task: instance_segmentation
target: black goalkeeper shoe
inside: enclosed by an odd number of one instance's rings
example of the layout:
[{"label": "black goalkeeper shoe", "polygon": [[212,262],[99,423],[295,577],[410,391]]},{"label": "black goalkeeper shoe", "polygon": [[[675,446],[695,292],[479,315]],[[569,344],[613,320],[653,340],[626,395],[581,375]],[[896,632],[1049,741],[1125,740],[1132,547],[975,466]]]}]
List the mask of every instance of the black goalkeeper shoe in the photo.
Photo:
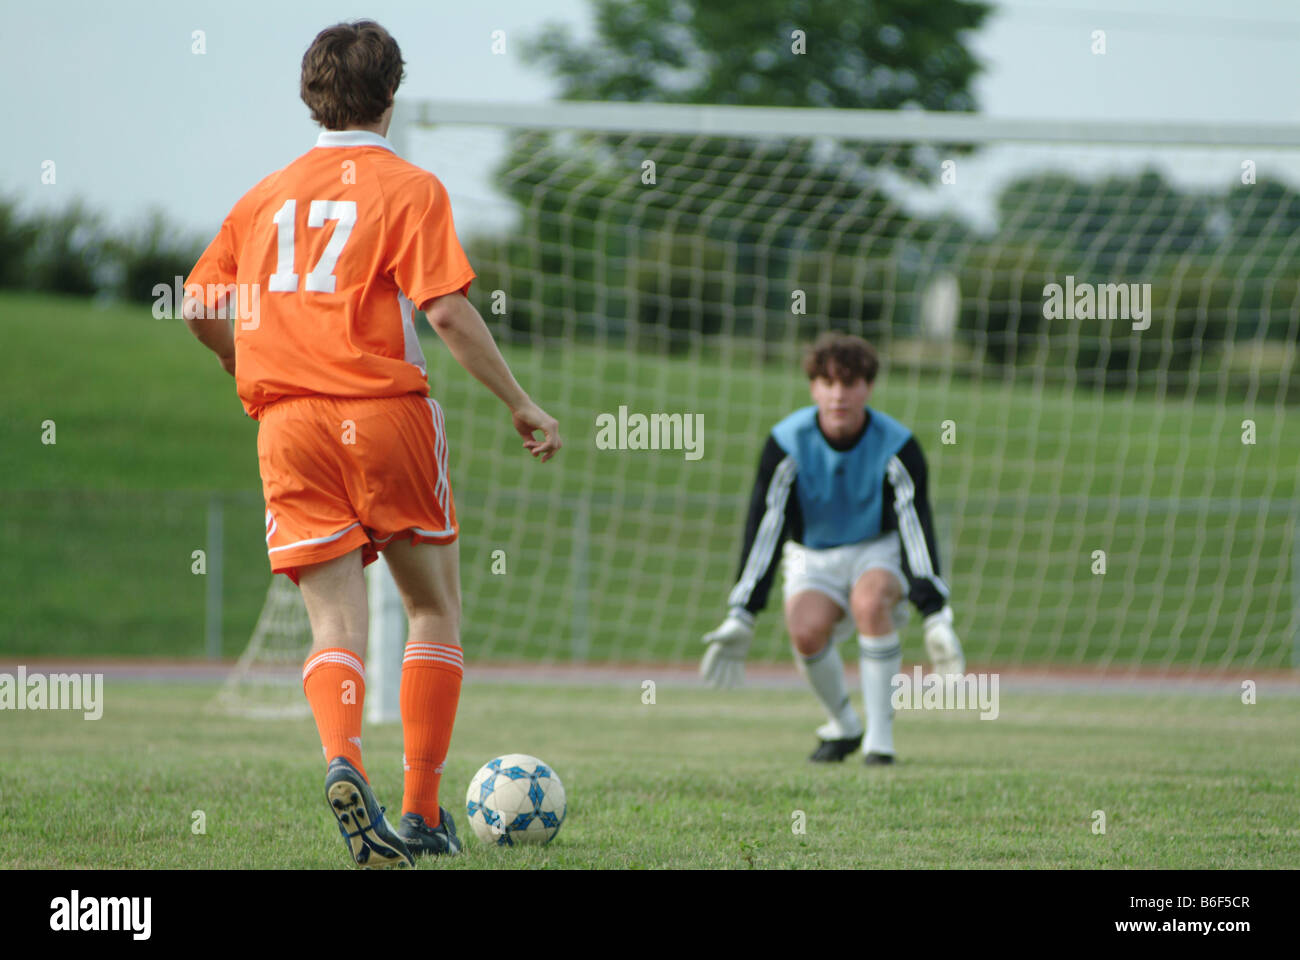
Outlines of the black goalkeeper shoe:
[{"label": "black goalkeeper shoe", "polygon": [[889,765],[895,763],[895,758],[893,754],[887,754],[872,752],[868,752],[864,758],[864,764],[868,766],[879,765]]},{"label": "black goalkeeper shoe", "polygon": [[445,808],[440,807],[440,825],[435,828],[428,827],[423,817],[414,813],[404,813],[396,831],[413,855],[420,856],[454,855],[460,852],[461,845],[456,832],[454,821]]},{"label": "black goalkeeper shoe", "polygon": [[861,745],[864,736],[860,735],[855,737],[839,739],[821,739],[816,750],[808,757],[809,761],[816,763],[828,763],[841,762],[849,755],[855,752]]},{"label": "black goalkeeper shoe", "polygon": [[326,800],[337,820],[340,832],[350,855],[358,866],[368,869],[406,868],[414,866],[414,860],[405,844],[385,818],[385,809],[377,803],[370,786],[358,770],[344,757],[336,757],[329,764],[326,780]]}]

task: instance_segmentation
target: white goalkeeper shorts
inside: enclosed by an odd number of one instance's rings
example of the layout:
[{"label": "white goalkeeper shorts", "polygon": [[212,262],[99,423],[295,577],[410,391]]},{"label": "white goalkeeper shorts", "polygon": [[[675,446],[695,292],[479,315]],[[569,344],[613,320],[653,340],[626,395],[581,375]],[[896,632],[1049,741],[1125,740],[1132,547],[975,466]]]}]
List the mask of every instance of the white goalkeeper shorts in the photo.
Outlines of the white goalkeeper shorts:
[{"label": "white goalkeeper shorts", "polygon": [[853,587],[864,573],[873,569],[884,569],[894,575],[903,596],[892,612],[895,629],[902,629],[911,614],[907,599],[907,587],[901,565],[901,548],[898,532],[892,531],[876,539],[822,550],[811,549],[790,541],[785,542],[782,559],[783,593],[786,600],[801,592],[815,591],[830,597],[845,613],[833,632],[833,637],[837,642],[856,635],[856,627],[850,612],[850,597]]}]

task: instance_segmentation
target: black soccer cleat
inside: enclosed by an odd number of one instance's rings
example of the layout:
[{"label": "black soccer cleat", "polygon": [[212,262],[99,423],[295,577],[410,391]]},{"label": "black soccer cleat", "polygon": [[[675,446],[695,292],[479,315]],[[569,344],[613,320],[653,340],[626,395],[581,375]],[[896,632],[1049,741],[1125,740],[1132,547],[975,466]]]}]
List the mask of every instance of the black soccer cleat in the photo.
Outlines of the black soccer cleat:
[{"label": "black soccer cleat", "polygon": [[867,752],[864,757],[864,764],[868,766],[879,765],[889,765],[895,763],[895,756],[892,754],[887,754],[872,752]]},{"label": "black soccer cleat", "polygon": [[826,763],[841,762],[860,747],[864,736],[860,735],[856,737],[837,739],[821,739],[816,750],[808,757],[809,761],[816,763]]},{"label": "black soccer cleat", "polygon": [[454,855],[460,852],[461,845],[456,832],[454,821],[445,808],[440,807],[440,825],[435,828],[428,827],[423,817],[414,813],[404,813],[396,831],[413,855],[420,856]]},{"label": "black soccer cleat", "polygon": [[340,832],[351,856],[358,866],[368,869],[406,868],[414,866],[414,860],[404,842],[385,818],[385,808],[379,806],[369,785],[357,769],[345,757],[336,757],[329,764],[326,780],[326,800],[337,820]]}]

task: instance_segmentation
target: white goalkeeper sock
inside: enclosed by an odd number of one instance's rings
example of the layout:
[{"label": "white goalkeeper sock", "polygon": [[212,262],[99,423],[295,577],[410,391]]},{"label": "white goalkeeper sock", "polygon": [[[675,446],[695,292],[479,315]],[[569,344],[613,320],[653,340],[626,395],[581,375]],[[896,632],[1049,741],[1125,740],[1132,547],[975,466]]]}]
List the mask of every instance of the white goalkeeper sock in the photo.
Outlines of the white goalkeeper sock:
[{"label": "white goalkeeper sock", "polygon": [[877,637],[859,636],[860,665],[865,711],[867,718],[867,735],[864,752],[894,755],[893,732],[893,709],[891,704],[892,678],[901,671],[901,647],[898,632],[894,631],[886,635]]},{"label": "white goalkeeper sock", "polygon": [[828,639],[825,649],[810,657],[797,656],[802,669],[832,724],[838,725],[842,735],[829,739],[846,739],[858,736],[863,732],[861,721],[852,707],[846,684],[842,659],[833,640]]}]

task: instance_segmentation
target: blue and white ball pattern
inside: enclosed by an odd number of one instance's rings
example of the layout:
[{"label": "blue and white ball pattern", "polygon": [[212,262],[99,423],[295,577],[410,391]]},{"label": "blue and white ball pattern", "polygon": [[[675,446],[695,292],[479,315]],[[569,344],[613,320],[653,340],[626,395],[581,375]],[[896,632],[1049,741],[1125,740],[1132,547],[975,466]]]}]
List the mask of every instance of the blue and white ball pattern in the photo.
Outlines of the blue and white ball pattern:
[{"label": "blue and white ball pattern", "polygon": [[501,846],[520,844],[544,844],[554,838],[565,818],[567,807],[565,789],[554,770],[536,757],[522,754],[509,754],[491,760],[480,769],[471,781],[466,797],[468,818],[474,832],[482,841]]}]

